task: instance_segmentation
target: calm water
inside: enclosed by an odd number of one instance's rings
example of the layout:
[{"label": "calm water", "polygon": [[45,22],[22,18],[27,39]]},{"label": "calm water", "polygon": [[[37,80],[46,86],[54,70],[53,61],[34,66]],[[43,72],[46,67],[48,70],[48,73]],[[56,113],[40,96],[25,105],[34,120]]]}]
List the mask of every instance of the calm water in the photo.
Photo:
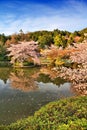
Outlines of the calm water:
[{"label": "calm water", "polygon": [[19,119],[27,117],[29,115],[33,115],[36,110],[37,110],[49,102],[54,101],[61,98],[69,97],[75,95],[72,91],[70,87],[70,83],[67,82],[62,79],[59,78],[53,79],[52,75],[53,76],[54,74],[49,75],[47,74],[43,74],[41,70],[38,68],[17,69],[8,68],[0,68],[0,124],[8,124],[12,122],[14,122]]}]

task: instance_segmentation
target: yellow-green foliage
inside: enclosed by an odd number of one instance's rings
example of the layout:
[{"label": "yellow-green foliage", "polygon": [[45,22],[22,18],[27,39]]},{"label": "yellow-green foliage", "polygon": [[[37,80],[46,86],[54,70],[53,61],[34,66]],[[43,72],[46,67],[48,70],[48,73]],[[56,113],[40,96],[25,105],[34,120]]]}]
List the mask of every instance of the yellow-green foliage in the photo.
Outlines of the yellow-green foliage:
[{"label": "yellow-green foliage", "polygon": [[47,105],[43,107],[38,111],[36,112],[34,116],[30,117],[29,117],[26,119],[19,121],[8,126],[2,126],[1,125],[0,130],[87,130],[87,96],[82,96],[84,97],[76,97],[67,99],[63,99],[59,101],[57,101],[50,103]]},{"label": "yellow-green foliage", "polygon": [[57,46],[52,45],[49,49],[46,49],[41,52],[41,53],[45,60],[46,59],[50,61],[48,62],[52,65],[56,66],[60,66],[65,64],[68,63],[71,52],[72,53],[76,51],[75,48],[69,48],[71,49],[66,48],[66,49],[55,47]]},{"label": "yellow-green foliage", "polygon": [[64,64],[65,63],[62,59],[58,58],[57,58],[55,62],[56,67],[57,66],[60,66]]}]

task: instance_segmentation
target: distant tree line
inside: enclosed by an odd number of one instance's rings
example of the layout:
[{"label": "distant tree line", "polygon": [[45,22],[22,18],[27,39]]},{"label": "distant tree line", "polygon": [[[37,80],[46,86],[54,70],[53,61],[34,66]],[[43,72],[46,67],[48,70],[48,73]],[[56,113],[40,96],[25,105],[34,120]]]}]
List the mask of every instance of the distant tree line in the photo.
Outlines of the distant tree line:
[{"label": "distant tree line", "polygon": [[7,36],[4,35],[6,34],[0,34],[0,60],[9,60],[7,56],[5,55],[7,55],[6,48],[10,46],[12,44],[18,44],[18,42],[28,41],[32,41],[32,40],[36,42],[37,40],[40,49],[44,49],[47,48],[53,44],[59,47],[63,46],[62,47],[64,48],[73,43],[78,43],[83,41],[85,37],[87,38],[86,32],[87,34],[87,28],[86,28],[80,31],[76,31],[72,33],[67,31],[63,31],[56,29],[52,31],[46,31],[44,30],[42,31],[28,32],[25,34],[22,29],[20,30],[18,34],[15,34],[17,33]]}]

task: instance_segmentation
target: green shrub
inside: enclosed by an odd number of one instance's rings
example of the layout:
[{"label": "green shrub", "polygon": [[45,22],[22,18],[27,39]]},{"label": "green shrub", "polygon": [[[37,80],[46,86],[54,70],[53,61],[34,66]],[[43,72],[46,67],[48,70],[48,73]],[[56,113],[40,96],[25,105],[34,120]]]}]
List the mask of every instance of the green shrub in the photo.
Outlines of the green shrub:
[{"label": "green shrub", "polygon": [[1,126],[0,128],[1,128],[0,130],[86,130],[87,128],[87,96],[81,96],[83,97],[79,97],[64,99],[50,103],[43,107],[38,111],[34,114],[34,116],[29,117],[26,119],[15,122],[17,123],[12,123],[12,124],[6,127],[7,126]]}]

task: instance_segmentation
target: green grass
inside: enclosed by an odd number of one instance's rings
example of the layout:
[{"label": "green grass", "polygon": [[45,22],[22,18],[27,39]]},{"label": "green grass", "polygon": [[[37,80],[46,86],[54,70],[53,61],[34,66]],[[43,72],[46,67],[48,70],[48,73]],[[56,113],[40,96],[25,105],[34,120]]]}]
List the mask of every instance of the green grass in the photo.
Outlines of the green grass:
[{"label": "green grass", "polygon": [[15,123],[10,124],[12,125],[6,126],[2,126],[1,125],[0,130],[87,130],[87,96],[84,96],[80,97],[76,97],[64,99],[50,103],[43,107],[38,111],[34,114],[34,116],[29,117],[23,120],[18,121]]}]

